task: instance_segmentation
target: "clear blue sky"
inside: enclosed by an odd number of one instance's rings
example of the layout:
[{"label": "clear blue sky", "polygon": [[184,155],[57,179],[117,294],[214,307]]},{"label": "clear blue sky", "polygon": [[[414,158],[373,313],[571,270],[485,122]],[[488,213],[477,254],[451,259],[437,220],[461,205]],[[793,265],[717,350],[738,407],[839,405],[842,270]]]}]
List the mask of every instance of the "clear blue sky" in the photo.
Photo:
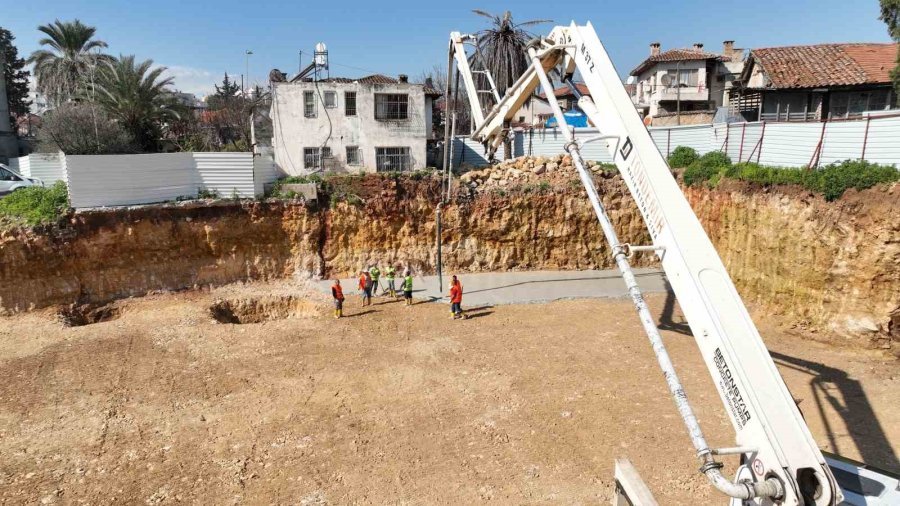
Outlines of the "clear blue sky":
[{"label": "clear blue sky", "polygon": [[[297,71],[299,49],[307,62],[316,42],[325,41],[330,51],[332,74],[354,77],[377,71],[391,76],[403,72],[415,78],[424,70],[444,62],[449,31],[473,32],[483,27],[487,20],[471,13],[473,7],[499,14],[510,8],[516,20],[551,19],[559,24],[592,21],[622,76],[648,55],[648,43],[658,39],[665,49],[703,42],[709,50],[719,51],[723,39],[736,39],[736,47],[747,48],[827,42],[889,41],[884,24],[878,20],[878,0],[758,0],[752,2],[652,0],[634,1],[581,0],[500,2],[491,0],[457,2],[344,0],[340,1],[238,1],[156,0],[152,2],[109,0],[0,0],[0,26],[12,30],[21,54],[27,55],[37,47],[39,24],[76,18],[98,28],[98,37],[109,43],[110,54],[133,54],[169,67],[179,89],[200,94],[210,91],[225,70],[236,76],[245,72],[244,50],[251,49],[250,72],[253,81],[263,81],[272,67],[291,73]],[[552,25],[535,27],[539,33],[546,33]]]}]

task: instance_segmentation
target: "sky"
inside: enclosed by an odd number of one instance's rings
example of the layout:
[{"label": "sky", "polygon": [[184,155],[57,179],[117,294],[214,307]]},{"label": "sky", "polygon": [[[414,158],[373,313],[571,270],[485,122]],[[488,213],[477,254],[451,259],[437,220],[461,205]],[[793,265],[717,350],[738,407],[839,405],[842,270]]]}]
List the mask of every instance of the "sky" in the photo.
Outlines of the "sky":
[{"label": "sky", "polygon": [[37,25],[77,18],[97,28],[97,38],[109,43],[109,54],[132,54],[168,67],[177,89],[199,95],[209,94],[225,72],[238,77],[246,72],[246,50],[254,52],[249,58],[249,81],[264,83],[271,68],[291,74],[298,72],[300,51],[305,65],[310,61],[317,41],[328,44],[332,76],[358,77],[376,72],[387,75],[408,74],[413,80],[436,65],[446,66],[446,50],[449,31],[474,32],[485,27],[488,20],[470,12],[475,8],[501,15],[510,8],[514,20],[550,19],[556,22],[531,28],[537,33],[546,34],[556,24],[592,22],[622,78],[648,55],[650,41],[661,41],[663,50],[703,42],[707,50],[720,52],[722,40],[735,39],[736,47],[751,48],[831,42],[889,42],[886,27],[879,19],[878,0],[757,0],[753,2],[653,0],[631,1],[584,0],[503,2],[488,0],[473,2],[384,1],[358,0],[328,1],[293,0],[239,1],[157,0],[150,2],[107,0],[0,0],[0,26],[13,31],[20,54],[26,56],[39,47]]}]

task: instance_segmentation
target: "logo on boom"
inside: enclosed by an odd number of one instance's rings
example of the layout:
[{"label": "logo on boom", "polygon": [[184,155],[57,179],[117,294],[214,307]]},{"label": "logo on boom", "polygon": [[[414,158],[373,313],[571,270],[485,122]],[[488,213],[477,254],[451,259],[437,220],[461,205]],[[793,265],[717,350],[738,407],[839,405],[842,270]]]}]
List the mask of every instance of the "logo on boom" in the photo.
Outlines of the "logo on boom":
[{"label": "logo on boom", "polygon": [[720,374],[721,379],[720,384],[722,391],[726,393],[726,397],[733,416],[737,423],[739,429],[742,429],[751,418],[751,415],[747,409],[746,404],[722,353],[718,347],[714,354],[714,361]]}]

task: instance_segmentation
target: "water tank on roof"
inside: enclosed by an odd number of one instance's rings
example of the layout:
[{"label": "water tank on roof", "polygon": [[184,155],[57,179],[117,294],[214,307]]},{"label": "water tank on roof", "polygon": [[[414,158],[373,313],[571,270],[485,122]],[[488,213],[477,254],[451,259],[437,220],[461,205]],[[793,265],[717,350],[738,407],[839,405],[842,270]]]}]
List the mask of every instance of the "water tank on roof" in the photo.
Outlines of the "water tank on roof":
[{"label": "water tank on roof", "polygon": [[328,51],[326,45],[321,42],[315,45],[314,60],[317,66],[324,68],[328,68]]}]

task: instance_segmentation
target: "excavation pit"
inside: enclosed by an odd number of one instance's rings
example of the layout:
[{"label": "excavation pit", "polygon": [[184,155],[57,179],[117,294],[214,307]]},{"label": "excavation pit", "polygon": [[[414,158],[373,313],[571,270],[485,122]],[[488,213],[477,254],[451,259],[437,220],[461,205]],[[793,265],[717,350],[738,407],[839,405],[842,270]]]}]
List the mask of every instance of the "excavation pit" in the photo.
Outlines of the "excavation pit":
[{"label": "excavation pit", "polygon": [[210,308],[210,313],[213,319],[220,323],[237,324],[251,324],[312,315],[315,311],[315,305],[308,300],[300,297],[290,296],[270,296],[255,298],[247,298],[223,300],[216,301]]},{"label": "excavation pit", "polygon": [[94,304],[73,305],[64,307],[57,312],[57,316],[64,326],[69,327],[78,327],[115,320],[121,316],[121,307],[113,304],[106,304],[102,305]]}]

